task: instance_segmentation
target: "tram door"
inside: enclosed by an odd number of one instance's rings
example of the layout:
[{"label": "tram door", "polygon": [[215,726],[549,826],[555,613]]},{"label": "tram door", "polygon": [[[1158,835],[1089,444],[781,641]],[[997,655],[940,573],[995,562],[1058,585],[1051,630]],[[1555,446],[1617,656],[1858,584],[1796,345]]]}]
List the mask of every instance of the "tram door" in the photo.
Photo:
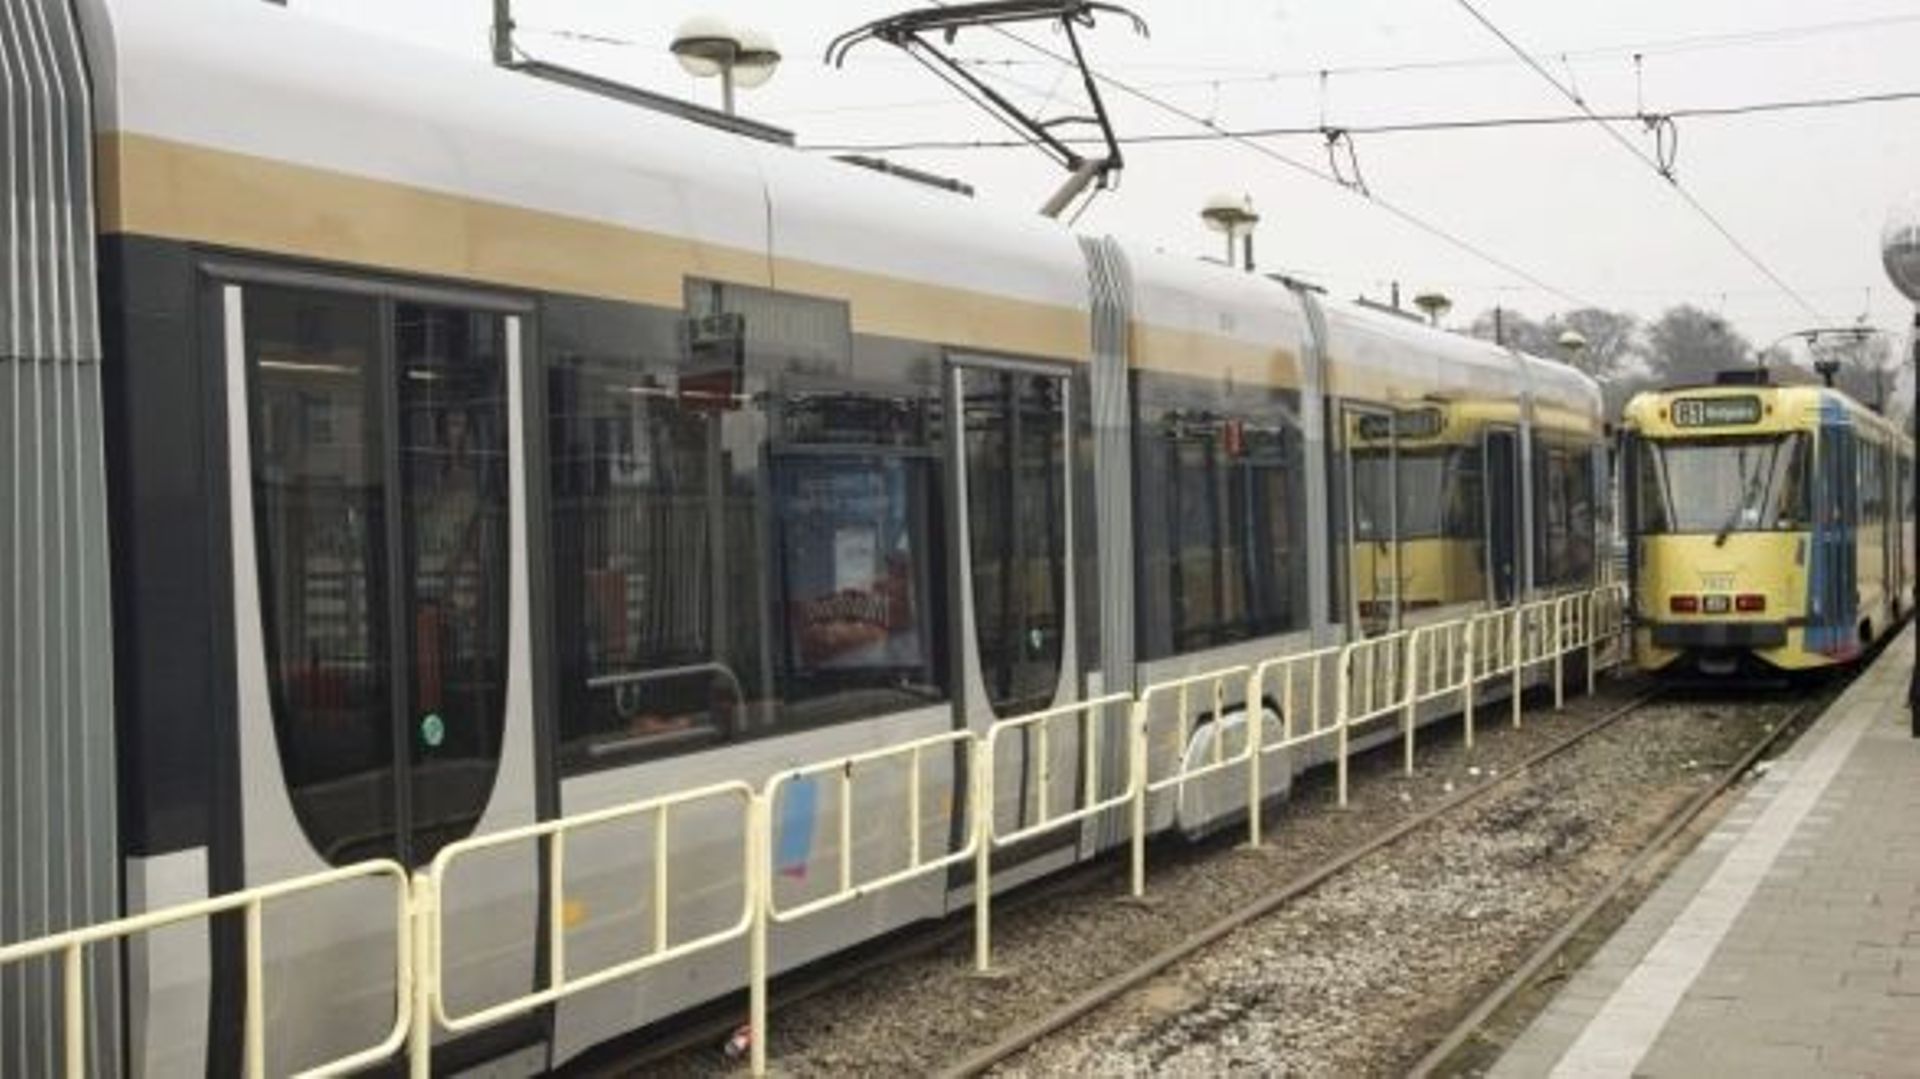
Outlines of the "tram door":
[{"label": "tram door", "polygon": [[1402,501],[1395,414],[1388,409],[1343,403],[1338,414],[1337,481],[1344,512],[1335,519],[1335,548],[1345,562],[1347,618],[1359,636],[1376,636],[1398,628],[1403,575],[1399,542]]},{"label": "tram door", "polygon": [[[950,368],[954,423],[960,577],[959,720],[978,733],[998,720],[1029,714],[1075,699],[1078,671],[1072,542],[1072,384],[1063,371],[1038,365],[956,358]],[[1040,783],[1047,782],[1050,813],[1075,803],[1079,740],[1074,723],[1053,724],[1045,741],[1046,767],[1041,766],[1042,741],[1034,731],[1004,740],[995,753],[996,817],[1002,832],[1027,824],[1038,810]],[[1078,841],[1074,829],[1060,829],[1061,844]]]},{"label": "tram door", "polygon": [[1522,528],[1522,483],[1518,430],[1505,427],[1491,427],[1483,433],[1485,509],[1485,569],[1489,585],[1489,599],[1496,608],[1514,604],[1521,590]]},{"label": "tram door", "polygon": [[[451,841],[533,819],[532,711],[519,317],[466,302],[416,301],[315,287],[228,285],[222,289],[231,424],[236,649],[245,885],[258,885],[378,857],[421,868]],[[276,1075],[378,1039],[380,1016],[391,1017],[394,946],[391,908],[370,885],[318,893],[268,913],[264,944]],[[482,858],[446,881],[448,992],[471,1003],[509,999],[533,985],[539,883],[533,847]]]},{"label": "tram door", "polygon": [[1858,646],[1856,624],[1858,600],[1857,581],[1858,466],[1855,437],[1840,413],[1840,423],[1828,415],[1821,429],[1816,461],[1818,480],[1814,487],[1815,513],[1809,576],[1811,611],[1805,632],[1808,649],[1836,657],[1849,656]]}]

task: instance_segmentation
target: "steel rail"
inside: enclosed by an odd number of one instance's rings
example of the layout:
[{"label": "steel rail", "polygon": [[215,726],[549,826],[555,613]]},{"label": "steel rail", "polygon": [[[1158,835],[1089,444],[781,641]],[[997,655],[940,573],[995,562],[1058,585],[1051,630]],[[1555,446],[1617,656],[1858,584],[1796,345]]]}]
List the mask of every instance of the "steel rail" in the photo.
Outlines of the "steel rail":
[{"label": "steel rail", "polygon": [[1506,786],[1665,695],[1665,688],[1655,687],[1618,706],[1569,736],[1531,756],[1505,774],[1462,791],[1324,863],[1278,890],[1222,917],[1186,940],[1167,948],[1134,967],[1104,981],[1032,1023],[1019,1028],[937,1073],[945,1079],[977,1076],[1106,1005],[1170,967],[1212,945],[1228,935],[1310,893],[1364,859],[1460,809]]},{"label": "steel rail", "polygon": [[1541,971],[1563,953],[1569,944],[1657,858],[1666,853],[1673,841],[1736,783],[1768,752],[1799,725],[1809,712],[1832,702],[1831,694],[1823,694],[1801,704],[1753,744],[1736,763],[1724,770],[1711,785],[1699,792],[1671,816],[1663,827],[1582,906],[1524,960],[1505,980],[1470,1010],[1407,1074],[1415,1079],[1433,1075],[1469,1043],[1485,1024],[1532,984]]}]

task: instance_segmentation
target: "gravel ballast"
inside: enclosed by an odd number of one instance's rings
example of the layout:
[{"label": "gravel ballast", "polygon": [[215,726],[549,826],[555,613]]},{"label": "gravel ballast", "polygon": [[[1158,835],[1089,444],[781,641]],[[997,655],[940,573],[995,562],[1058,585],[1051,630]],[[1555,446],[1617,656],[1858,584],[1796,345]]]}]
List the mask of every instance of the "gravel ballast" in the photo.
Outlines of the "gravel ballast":
[{"label": "gravel ballast", "polygon": [[[1684,700],[1651,704],[1500,790],[1356,864],[1311,893],[1246,927],[1006,1064],[1010,1074],[1398,1073],[1634,853],[1667,817],[1798,705],[1798,694],[1743,700]],[[1259,850],[1238,846],[1243,831],[1198,844],[1158,843],[1151,856],[1147,903],[1127,902],[1123,875],[1109,875],[1027,906],[1006,905],[994,923],[995,975],[975,975],[968,946],[959,943],[879,970],[852,984],[774,1011],[768,1057],[778,1074],[927,1073],[948,1066],[1215,921],[1463,790],[1511,773],[1518,763],[1646,692],[1644,682],[1623,679],[1556,712],[1536,702],[1519,730],[1506,725],[1504,708],[1483,711],[1474,749],[1464,749],[1457,719],[1424,730],[1414,776],[1402,775],[1397,741],[1355,759],[1349,808],[1335,805],[1331,768],[1302,776]],[[649,1073],[712,1074],[740,1066],[707,1047],[648,1067]]]}]

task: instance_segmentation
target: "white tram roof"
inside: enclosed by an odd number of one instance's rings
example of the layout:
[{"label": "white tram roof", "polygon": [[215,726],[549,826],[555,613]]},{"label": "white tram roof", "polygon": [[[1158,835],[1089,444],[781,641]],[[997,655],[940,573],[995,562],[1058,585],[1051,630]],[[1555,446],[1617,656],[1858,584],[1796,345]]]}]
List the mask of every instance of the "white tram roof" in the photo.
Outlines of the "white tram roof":
[{"label": "white tram roof", "polygon": [[[98,80],[96,114],[103,131],[294,165],[462,199],[674,239],[764,263],[760,284],[778,285],[782,260],[795,260],[1085,312],[1086,273],[1074,236],[1053,222],[993,211],[969,199],[756,141],[465,58],[366,33],[254,0],[85,0]],[[99,56],[102,28],[110,28],[111,56]]]},{"label": "white tram roof", "polygon": [[[855,317],[881,320],[865,329],[911,336],[906,324],[931,319],[936,337],[965,345],[968,332],[993,333],[1007,323],[1047,323],[1016,340],[1049,342],[1048,354],[1085,357],[1088,320],[1047,319],[1045,311],[1085,314],[1089,301],[1085,267],[1073,234],[1053,221],[988,208],[968,199],[503,70],[484,62],[385,38],[253,0],[82,0],[96,82],[96,120],[130,158],[129,140],[289,165],[309,176],[344,177],[443,199],[431,208],[462,223],[433,234],[473,248],[449,255],[450,277],[469,266],[512,274],[517,253],[485,250],[487,234],[464,220],[498,210],[545,215],[581,227],[671,239],[674,282],[683,271],[825,294],[861,293],[880,302],[855,304]],[[1334,301],[1325,303],[1335,393],[1344,375],[1357,391],[1376,386],[1397,396],[1451,395],[1514,396],[1522,372],[1541,402],[1597,416],[1600,392],[1591,380],[1567,367]],[[1238,344],[1242,360],[1279,382],[1304,352],[1307,322],[1298,296],[1267,278],[1129,246],[1138,318],[1154,327]],[[261,216],[300,218],[306,236],[376,230],[387,223],[283,198]],[[1003,306],[953,305],[938,289],[1003,299]],[[543,268],[568,281],[598,267]],[[192,192],[170,191],[159,202],[190,200]],[[539,279],[493,283],[545,288]],[[156,201],[130,189],[122,202]],[[157,182],[119,175],[125,186]]]}]

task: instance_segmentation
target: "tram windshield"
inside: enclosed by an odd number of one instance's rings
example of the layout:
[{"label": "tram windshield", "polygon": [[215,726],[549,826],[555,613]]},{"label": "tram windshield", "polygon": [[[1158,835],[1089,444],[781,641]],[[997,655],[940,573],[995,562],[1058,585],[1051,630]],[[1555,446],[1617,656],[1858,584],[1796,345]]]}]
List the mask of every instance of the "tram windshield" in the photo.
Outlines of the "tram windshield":
[{"label": "tram windshield", "polygon": [[1753,438],[1643,442],[1639,458],[1639,530],[1645,534],[1704,533],[1722,537],[1736,531],[1781,531],[1807,528],[1810,515],[1806,476],[1808,439],[1803,433]]}]

